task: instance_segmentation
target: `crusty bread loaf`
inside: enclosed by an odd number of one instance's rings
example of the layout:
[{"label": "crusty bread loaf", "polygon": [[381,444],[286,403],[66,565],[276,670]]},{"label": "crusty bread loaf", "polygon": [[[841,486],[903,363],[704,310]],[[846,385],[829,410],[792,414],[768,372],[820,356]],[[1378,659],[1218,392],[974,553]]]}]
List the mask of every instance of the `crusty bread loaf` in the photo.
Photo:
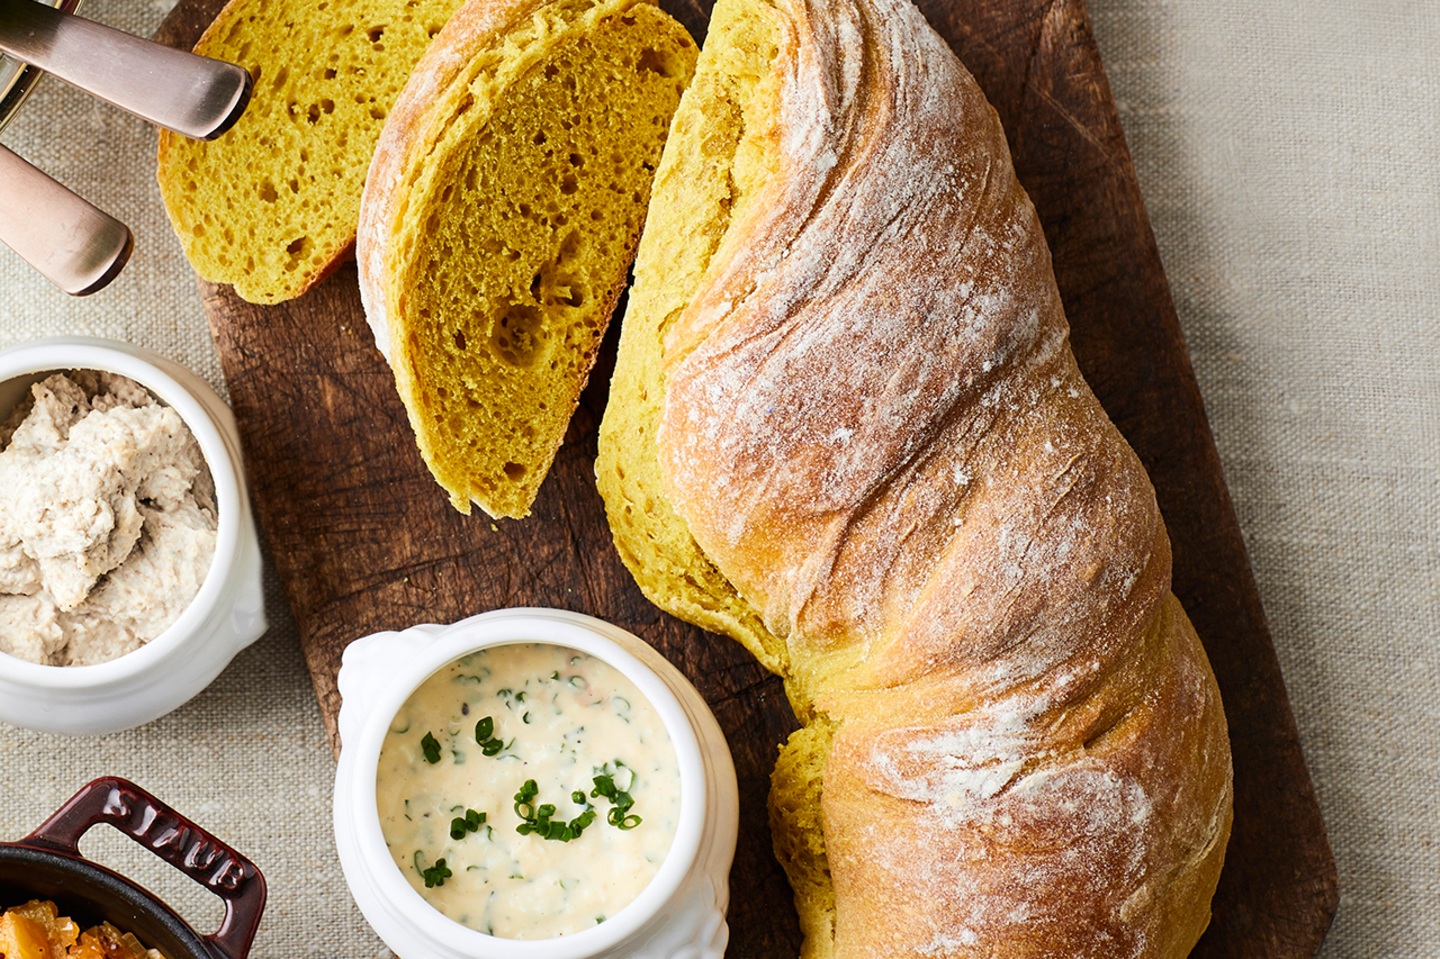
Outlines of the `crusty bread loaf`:
[{"label": "crusty bread loaf", "polygon": [[526,516],[563,437],[631,263],[670,119],[695,66],[696,48],[684,29],[649,0],[472,0],[457,13],[419,64],[383,131],[365,187],[358,244],[361,292],[376,342],[390,361],[426,464],[463,513],[475,502],[492,516]]},{"label": "crusty bread loaf", "polygon": [[777,853],[793,881],[808,957],[1183,957],[1205,929],[1230,827],[1232,785],[1226,724],[1209,661],[1170,587],[1170,545],[1147,476],[1077,371],[1042,229],[1014,173],[999,123],[973,80],[907,0],[719,0],[694,82],[679,108],[657,177],[601,434],[597,476],[619,550],[648,596],[675,614],[741,640],[782,677],[804,727],[783,748],[773,781],[771,815]]},{"label": "crusty bread loaf", "polygon": [[165,206],[191,266],[205,279],[233,285],[238,296],[255,303],[277,303],[302,294],[330,273],[353,249],[360,197],[368,164],[385,118],[416,62],[462,0],[330,0],[324,4],[294,0],[230,0],[197,43],[194,52],[245,66],[255,79],[253,97],[244,115],[226,135],[207,143],[162,131],[159,138],[158,177]]}]

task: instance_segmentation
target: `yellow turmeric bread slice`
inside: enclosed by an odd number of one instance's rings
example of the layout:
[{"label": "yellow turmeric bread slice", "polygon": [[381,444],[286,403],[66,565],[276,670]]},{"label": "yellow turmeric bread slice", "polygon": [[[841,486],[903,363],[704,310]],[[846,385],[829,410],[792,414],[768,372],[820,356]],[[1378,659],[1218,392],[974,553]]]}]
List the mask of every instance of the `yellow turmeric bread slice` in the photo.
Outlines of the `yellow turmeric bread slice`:
[{"label": "yellow turmeric bread slice", "polygon": [[194,52],[243,65],[255,79],[253,98],[244,115],[227,134],[208,144],[163,131],[159,135],[158,178],[165,207],[191,266],[206,280],[231,284],[239,296],[251,302],[269,304],[292,299],[317,284],[352,251],[364,178],[384,121],[414,65],[462,0],[231,0],[197,43]]},{"label": "yellow turmeric bread slice", "polygon": [[[700,66],[672,122],[671,140],[656,174],[645,240],[638,253],[634,284],[629,295],[607,407],[599,430],[596,475],[618,552],[647,598],[676,617],[742,642],[769,671],[787,673],[785,643],[768,631],[757,613],[704,554],[664,494],[655,442],[665,390],[663,342],[671,322],[684,310],[733,223],[743,220],[775,160],[773,107],[778,88],[768,69],[779,41],[762,5],[719,4],[714,9]],[[791,690],[795,709],[804,716],[809,706]]]},{"label": "yellow turmeric bread slice", "polygon": [[457,509],[468,514],[472,501],[492,516],[526,516],[566,430],[627,275],[672,114],[693,71],[697,48],[684,29],[649,0],[474,0],[459,10],[418,65],[382,133],[365,187],[357,249],[362,297],[377,344],[390,362],[424,460]]}]

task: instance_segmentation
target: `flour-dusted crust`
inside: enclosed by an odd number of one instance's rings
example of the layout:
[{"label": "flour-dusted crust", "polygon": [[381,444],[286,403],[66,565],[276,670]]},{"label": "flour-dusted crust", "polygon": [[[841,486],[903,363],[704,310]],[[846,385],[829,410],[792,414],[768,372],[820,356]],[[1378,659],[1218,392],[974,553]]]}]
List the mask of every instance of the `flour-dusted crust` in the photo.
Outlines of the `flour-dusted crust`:
[{"label": "flour-dusted crust", "polygon": [[1184,956],[1206,926],[1230,825],[1231,779],[1226,722],[1206,656],[1170,588],[1170,545],[1145,472],[1077,371],[1042,229],[1014,174],[1000,124],[972,78],[907,0],[776,0],[779,171],[725,237],[694,296],[667,332],[658,452],[666,496],[701,548],[788,647],[787,681],[836,729],[823,777],[822,826],[836,900],[833,942],[807,943],[807,954],[853,956]]}]

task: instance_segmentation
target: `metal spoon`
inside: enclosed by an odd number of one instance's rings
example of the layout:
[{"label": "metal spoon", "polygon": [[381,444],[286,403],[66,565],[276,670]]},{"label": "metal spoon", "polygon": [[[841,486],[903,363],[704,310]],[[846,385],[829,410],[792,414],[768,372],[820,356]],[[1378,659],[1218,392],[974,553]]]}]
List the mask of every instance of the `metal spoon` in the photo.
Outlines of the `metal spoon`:
[{"label": "metal spoon", "polygon": [[0,239],[63,291],[81,297],[105,287],[121,270],[130,256],[134,240],[127,226],[86,201],[8,149],[0,145]]},{"label": "metal spoon", "polygon": [[196,139],[214,139],[230,128],[243,112],[250,98],[252,79],[248,71],[240,66],[173,49],[58,10],[32,0],[0,0],[0,52],[50,73],[114,105],[172,131]]},{"label": "metal spoon", "polygon": [[[231,127],[244,111],[250,99],[252,79],[248,71],[236,65],[175,50],[72,15],[31,0],[0,0],[0,53],[54,75],[95,96],[176,133],[198,139],[215,139]],[[0,145],[0,239],[63,291],[79,296],[99,291],[119,274],[133,249],[133,236],[125,225],[92,205]]]}]

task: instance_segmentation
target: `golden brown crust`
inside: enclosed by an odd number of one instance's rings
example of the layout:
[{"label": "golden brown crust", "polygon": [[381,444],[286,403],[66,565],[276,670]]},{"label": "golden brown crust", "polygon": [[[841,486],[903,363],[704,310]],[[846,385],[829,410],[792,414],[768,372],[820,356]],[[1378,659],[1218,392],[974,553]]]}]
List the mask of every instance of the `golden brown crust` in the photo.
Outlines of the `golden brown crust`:
[{"label": "golden brown crust", "polygon": [[657,446],[666,495],[704,552],[788,645],[788,678],[837,729],[824,771],[823,824],[836,901],[835,956],[1183,956],[1205,927],[1229,829],[1231,786],[1226,724],[1204,651],[1170,590],[1170,546],[1145,472],[1077,372],[1039,218],[1015,178],[999,122],[974,82],[906,0],[783,1],[773,5],[789,28],[773,65],[783,79],[778,121],[781,169],[728,235],[665,341],[665,398]]}]

